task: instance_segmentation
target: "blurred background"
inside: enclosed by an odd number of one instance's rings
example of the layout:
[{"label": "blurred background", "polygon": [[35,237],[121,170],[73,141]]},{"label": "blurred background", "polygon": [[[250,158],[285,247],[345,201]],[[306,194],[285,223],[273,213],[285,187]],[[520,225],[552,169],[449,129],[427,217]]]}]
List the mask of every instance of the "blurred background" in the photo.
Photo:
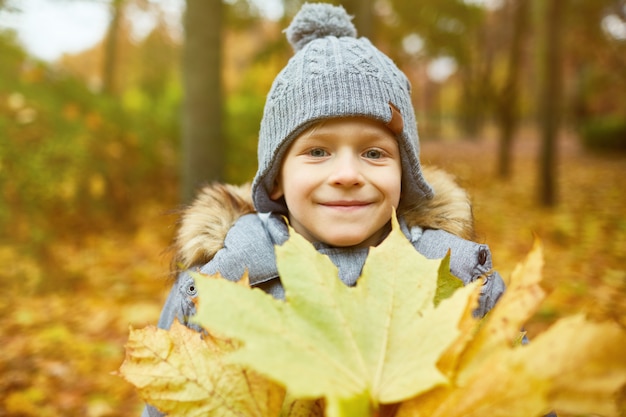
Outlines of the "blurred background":
[{"label": "blurred background", "polygon": [[[251,180],[256,170],[256,141],[264,100],[273,79],[292,54],[282,32],[302,2],[289,0],[0,0],[0,264],[0,416],[139,416],[142,405],[131,386],[113,373],[121,364],[129,328],[154,324],[169,289],[169,246],[176,229],[177,209],[190,202],[198,186],[215,180],[239,184]],[[614,320],[626,324],[626,0],[351,0],[340,3],[353,15],[358,31],[394,59],[411,79],[421,141],[422,162],[449,170],[472,195],[478,240],[490,244],[497,268],[506,279],[538,238],[544,246],[546,300],[527,327],[531,338],[560,317],[581,312],[597,320]]]}]

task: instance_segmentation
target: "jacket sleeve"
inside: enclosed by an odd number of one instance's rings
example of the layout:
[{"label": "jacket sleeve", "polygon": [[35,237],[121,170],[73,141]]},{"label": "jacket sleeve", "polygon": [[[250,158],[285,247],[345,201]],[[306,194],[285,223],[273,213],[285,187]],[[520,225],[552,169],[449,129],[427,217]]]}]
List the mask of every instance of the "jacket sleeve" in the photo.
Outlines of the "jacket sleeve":
[{"label": "jacket sleeve", "polygon": [[[258,215],[247,215],[241,217],[229,230],[223,242],[223,248],[219,250],[209,262],[196,267],[198,272],[209,275],[218,272],[226,279],[237,281],[243,274],[247,268],[252,276],[270,278],[276,276],[274,268],[266,269],[266,265],[274,265],[274,248]],[[161,311],[158,327],[166,330],[170,328],[175,319],[189,328],[202,332],[201,326],[191,323],[190,319],[196,312],[194,300],[197,296],[197,291],[193,277],[186,271],[182,271],[178,276]],[[278,285],[279,281],[265,282],[261,279],[262,287],[275,296],[283,289]],[[159,417],[164,416],[151,406],[147,406],[141,417]],[[258,242],[268,242],[262,245]]]},{"label": "jacket sleeve", "polygon": [[415,247],[421,254],[431,259],[444,258],[449,249],[451,253],[450,262],[451,272],[466,284],[474,281],[480,277],[485,277],[479,300],[479,306],[474,312],[475,317],[483,317],[495,304],[505,290],[504,282],[498,272],[493,270],[491,254],[488,246],[463,239],[443,230],[427,229],[418,234],[412,233],[412,240]]},{"label": "jacket sleeve", "polygon": [[201,329],[189,321],[190,317],[195,314],[195,306],[193,301],[197,295],[194,279],[185,271],[180,273],[170,292],[168,297],[162,309],[158,325],[158,327],[166,330],[170,328],[175,319],[188,327],[198,330]]},{"label": "jacket sleeve", "polygon": [[[181,272],[172,287],[161,312],[158,327],[167,330],[170,328],[176,318],[183,324],[190,328],[200,331],[199,327],[188,320],[195,312],[195,306],[192,301],[196,296],[197,292],[193,278],[187,272]],[[165,415],[150,405],[146,405],[142,413],[141,417],[162,417]]]}]

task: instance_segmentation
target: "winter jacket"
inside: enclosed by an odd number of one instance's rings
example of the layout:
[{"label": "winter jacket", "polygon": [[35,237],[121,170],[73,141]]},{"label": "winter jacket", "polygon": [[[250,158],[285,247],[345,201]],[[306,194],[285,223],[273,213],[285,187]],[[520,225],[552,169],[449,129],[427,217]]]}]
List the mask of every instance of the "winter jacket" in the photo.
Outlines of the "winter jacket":
[{"label": "winter jacket", "polygon": [[[249,186],[215,184],[202,189],[193,204],[182,212],[181,221],[174,245],[175,250],[174,263],[177,267],[177,278],[163,308],[158,326],[168,330],[175,318],[189,327],[196,328],[188,319],[196,313],[193,299],[197,296],[194,281],[187,271],[192,270],[207,274],[220,273],[225,279],[238,280],[247,269],[251,285],[260,288],[280,299],[285,295],[277,272],[273,246],[282,244],[288,239],[288,229],[282,216],[265,213],[256,213],[252,205]],[[488,246],[473,242],[473,217],[468,196],[445,171],[424,167],[424,175],[435,191],[435,197],[399,215],[399,221],[402,231],[418,252],[431,259],[443,258],[450,249],[450,271],[466,284],[481,277],[485,278],[475,315],[481,318],[492,308],[504,290],[504,284],[499,274],[492,269],[492,260]],[[355,285],[368,253],[368,249],[335,248],[315,243],[316,249],[329,257],[338,268],[340,279],[347,285]],[[142,416],[161,416],[153,407],[147,407]]]}]

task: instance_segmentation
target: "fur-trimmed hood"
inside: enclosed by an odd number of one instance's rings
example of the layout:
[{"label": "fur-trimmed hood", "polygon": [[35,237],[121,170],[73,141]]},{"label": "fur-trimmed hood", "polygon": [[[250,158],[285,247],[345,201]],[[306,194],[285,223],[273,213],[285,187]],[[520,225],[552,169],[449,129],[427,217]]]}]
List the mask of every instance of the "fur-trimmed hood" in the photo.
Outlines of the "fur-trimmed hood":
[{"label": "fur-trimmed hood", "polygon": [[[215,183],[204,187],[190,206],[182,210],[179,227],[174,243],[174,265],[176,269],[184,269],[207,263],[223,245],[227,233],[234,223],[243,215],[255,212],[252,202],[250,183],[239,186]],[[435,192],[435,196],[430,200],[426,200],[402,213],[408,226],[420,226],[426,229],[441,229],[465,239],[471,240],[474,234],[473,217],[469,196],[455,181],[450,174],[437,168],[423,167],[424,176]]]}]

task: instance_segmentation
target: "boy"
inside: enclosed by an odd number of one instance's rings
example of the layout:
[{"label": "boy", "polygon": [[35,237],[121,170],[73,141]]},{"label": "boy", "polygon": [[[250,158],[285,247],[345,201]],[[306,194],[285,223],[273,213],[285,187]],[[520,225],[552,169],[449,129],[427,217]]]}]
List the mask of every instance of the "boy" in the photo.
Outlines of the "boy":
[{"label": "boy", "polygon": [[[419,252],[430,258],[442,258],[451,249],[451,271],[466,283],[486,276],[476,314],[481,317],[493,306],[505,288],[502,279],[491,268],[491,258],[488,247],[463,239],[471,236],[471,210],[466,195],[441,171],[429,171],[429,182],[425,179],[418,155],[418,136],[408,80],[392,61],[364,38],[356,38],[356,31],[344,9],[327,4],[305,4],[286,31],[287,38],[295,50],[294,56],[276,78],[267,99],[259,135],[258,154],[259,167],[252,186],[252,205],[249,201],[249,189],[218,185],[206,188],[190,208],[185,211],[176,242],[178,265],[207,274],[219,273],[228,280],[238,280],[247,269],[251,283],[278,298],[285,297],[274,259],[274,245],[281,245],[289,238],[285,217],[295,230],[313,243],[317,250],[329,256],[338,268],[340,278],[346,285],[355,285],[370,247],[378,245],[389,233],[391,215],[395,208],[403,232]],[[162,311],[159,327],[168,329],[175,318],[193,328],[188,318],[195,313],[193,302],[196,292],[193,278],[181,271]],[[161,415],[149,406],[144,415]]]}]

